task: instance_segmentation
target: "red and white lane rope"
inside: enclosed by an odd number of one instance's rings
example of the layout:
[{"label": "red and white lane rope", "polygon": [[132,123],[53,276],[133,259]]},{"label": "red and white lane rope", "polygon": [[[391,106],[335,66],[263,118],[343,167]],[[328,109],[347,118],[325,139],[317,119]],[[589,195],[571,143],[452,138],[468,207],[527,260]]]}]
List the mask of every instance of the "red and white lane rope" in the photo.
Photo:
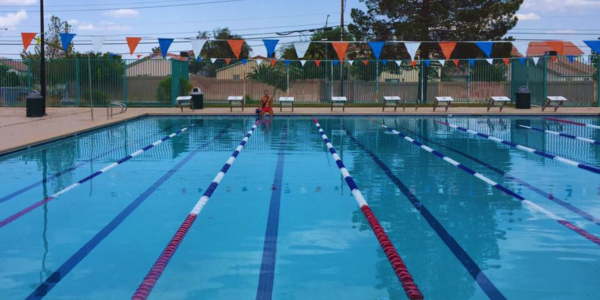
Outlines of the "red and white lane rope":
[{"label": "red and white lane rope", "polygon": [[334,159],[340,171],[368,222],[401,283],[404,290],[409,299],[413,300],[425,298],[415,283],[408,269],[389,238],[372,211],[348,171],[345,167],[341,159],[318,122],[318,120],[314,119],[315,124]]},{"label": "red and white lane rope", "polygon": [[136,300],[147,299],[156,283],[164,271],[186,234],[193,224],[197,216],[202,210],[237,157],[242,150],[257,127],[259,121],[256,121],[227,161],[220,171],[213,180],[203,195],[198,201],[184,221],[152,267],[137,289],[132,298]]},{"label": "red and white lane rope", "polygon": [[518,125],[519,127],[531,130],[545,133],[559,136],[581,141],[592,144],[596,145],[600,145],[600,141],[590,139],[583,137],[573,135],[555,131],[547,130],[540,128],[522,125]]},{"label": "red and white lane rope", "polygon": [[567,120],[560,119],[556,118],[543,118],[546,120],[553,121],[557,122],[570,124],[579,126],[592,128],[595,129],[600,129],[600,126],[596,125],[589,124],[583,123]]}]

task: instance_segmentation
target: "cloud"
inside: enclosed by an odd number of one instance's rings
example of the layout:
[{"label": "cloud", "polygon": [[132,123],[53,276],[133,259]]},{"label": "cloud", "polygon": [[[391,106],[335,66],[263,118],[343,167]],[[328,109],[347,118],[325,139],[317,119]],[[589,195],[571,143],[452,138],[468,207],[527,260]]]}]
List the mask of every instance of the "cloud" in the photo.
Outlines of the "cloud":
[{"label": "cloud", "polygon": [[577,13],[586,12],[586,9],[592,8],[596,8],[600,7],[600,1],[594,0],[525,0],[521,6],[521,9],[534,9],[538,10],[554,11],[558,10],[563,11],[575,12]]},{"label": "cloud", "polygon": [[100,21],[99,23],[95,25],[91,23],[82,23],[78,26],[78,30],[83,31],[98,31],[102,30],[107,31],[130,31],[132,28],[128,26],[121,25],[117,23],[109,21]]},{"label": "cloud", "polygon": [[36,0],[0,0],[0,5],[6,5],[23,6],[36,4],[39,2]]},{"label": "cloud", "polygon": [[528,13],[526,14],[516,14],[516,18],[517,17],[519,21],[539,20],[541,19],[541,17],[535,13]]},{"label": "cloud", "polygon": [[117,10],[113,10],[103,13],[103,15],[110,16],[115,18],[132,17],[138,17],[139,15],[139,11],[132,9],[119,9]]},{"label": "cloud", "polygon": [[70,24],[68,25],[75,25],[79,24],[79,21],[75,19],[70,20],[66,21]]},{"label": "cloud", "polygon": [[4,16],[0,16],[0,27],[10,28],[14,28],[15,27],[21,22],[27,19],[29,17],[28,16],[25,10],[21,10],[16,13],[9,13]]}]

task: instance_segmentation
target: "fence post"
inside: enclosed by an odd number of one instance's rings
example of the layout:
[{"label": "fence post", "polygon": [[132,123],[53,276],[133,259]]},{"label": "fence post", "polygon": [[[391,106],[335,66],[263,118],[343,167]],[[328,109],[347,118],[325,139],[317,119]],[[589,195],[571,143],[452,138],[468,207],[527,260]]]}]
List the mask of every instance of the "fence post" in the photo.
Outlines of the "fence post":
[{"label": "fence post", "polygon": [[548,95],[548,60],[546,55],[544,55],[544,61],[543,83],[543,88],[544,86],[543,93],[544,91],[543,96],[541,100],[542,102],[540,103],[544,103],[545,102]]},{"label": "fence post", "polygon": [[[76,106],[80,106],[80,80],[79,63],[79,59],[77,58],[75,58],[76,78],[75,83],[75,90]],[[92,92],[90,89],[90,96]]]},{"label": "fence post", "polygon": [[375,104],[379,99],[379,60],[376,60],[375,63],[376,63],[376,67],[375,92],[375,100],[374,98]]},{"label": "fence post", "polygon": [[32,79],[31,64],[31,60],[29,57],[27,60],[27,72],[28,90],[31,91],[32,89]]},{"label": "fence post", "polygon": [[467,103],[470,103],[470,99],[471,81],[471,67],[469,64],[467,70],[468,70],[467,75]]},{"label": "fence post", "polygon": [[127,68],[127,64],[124,63],[123,68],[123,77],[122,84],[123,82],[122,93],[122,101],[127,105],[128,105],[127,100],[127,73],[126,75]]},{"label": "fence post", "polygon": [[595,57],[597,73],[596,76],[596,88],[597,86],[596,96],[597,106],[600,107],[600,56],[596,55]]}]

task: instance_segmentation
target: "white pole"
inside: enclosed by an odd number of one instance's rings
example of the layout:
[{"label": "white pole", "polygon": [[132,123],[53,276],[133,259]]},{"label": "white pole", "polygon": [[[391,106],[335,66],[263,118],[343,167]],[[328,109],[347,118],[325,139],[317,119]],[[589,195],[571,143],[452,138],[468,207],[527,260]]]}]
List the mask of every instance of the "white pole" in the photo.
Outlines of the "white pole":
[{"label": "white pole", "polygon": [[93,109],[93,97],[92,84],[92,80],[91,73],[92,75],[91,68],[91,64],[90,55],[88,52],[88,67],[89,85],[90,103],[91,113],[91,117],[92,121],[94,120]]}]

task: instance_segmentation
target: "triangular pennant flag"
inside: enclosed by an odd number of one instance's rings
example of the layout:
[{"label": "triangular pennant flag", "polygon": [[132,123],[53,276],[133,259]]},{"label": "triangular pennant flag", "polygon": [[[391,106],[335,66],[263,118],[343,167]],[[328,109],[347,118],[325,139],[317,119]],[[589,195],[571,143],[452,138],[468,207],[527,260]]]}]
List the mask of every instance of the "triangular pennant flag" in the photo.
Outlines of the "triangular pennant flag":
[{"label": "triangular pennant flag", "polygon": [[415,66],[416,68],[416,61],[412,60],[411,59],[410,63],[414,69]]},{"label": "triangular pennant flag", "polygon": [[539,57],[533,57],[534,64],[537,65],[539,60]]},{"label": "triangular pennant flag", "polygon": [[461,62],[457,59],[453,60],[453,63],[456,64],[454,65],[458,67],[459,66],[459,62]]},{"label": "triangular pennant flag", "polygon": [[382,50],[385,44],[385,42],[368,42],[368,44],[371,48],[374,55],[377,60],[379,60]]},{"label": "triangular pennant flag", "polygon": [[159,45],[161,50],[161,54],[163,59],[166,58],[168,51],[168,50],[170,47],[170,46],[174,40],[175,39],[163,38],[158,38]]},{"label": "triangular pennant flag", "polygon": [[382,64],[385,66],[386,66],[388,61],[386,60],[381,60]]},{"label": "triangular pennant flag", "polygon": [[35,38],[36,34],[37,33],[27,33],[23,32],[24,33],[21,33],[23,46],[25,52],[30,45],[33,39]]},{"label": "triangular pennant flag", "polygon": [[508,58],[503,58],[503,60],[506,66],[507,64],[507,67],[510,63],[510,59]]},{"label": "triangular pennant flag", "polygon": [[570,63],[573,64],[575,59],[576,58],[572,55],[569,55],[567,56]]},{"label": "triangular pennant flag", "polygon": [[587,46],[591,48],[591,50],[597,53],[600,53],[600,40],[586,40],[588,41],[583,41]]},{"label": "triangular pennant flag", "polygon": [[420,46],[421,43],[419,42],[405,42],[404,44],[410,56],[411,60],[414,60],[417,51]]},{"label": "triangular pennant flag", "polygon": [[241,62],[243,66],[245,66],[247,62],[247,59],[241,59]]},{"label": "triangular pennant flag", "polygon": [[192,45],[192,49],[194,53],[194,54],[197,59],[201,57],[201,52],[203,48],[207,41],[208,40],[202,39],[195,39],[197,40],[192,40],[190,41]]},{"label": "triangular pennant flag", "polygon": [[475,60],[473,59],[469,59],[468,62],[469,66],[474,66]]},{"label": "triangular pennant flag", "polygon": [[365,66],[367,66],[369,62],[368,60],[364,60],[362,61]]},{"label": "triangular pennant flag", "polygon": [[141,53],[140,55],[139,53],[137,56],[138,59],[142,57]]},{"label": "triangular pennant flag", "polygon": [[526,58],[524,57],[520,58],[519,57],[519,61],[521,65],[524,65],[526,61]]},{"label": "triangular pennant flag", "polygon": [[441,66],[444,66],[445,65],[445,61],[447,61],[442,59],[437,61],[439,62]]},{"label": "triangular pennant flag", "polygon": [[231,59],[225,59],[226,65],[229,65],[231,61]]},{"label": "triangular pennant flag", "polygon": [[288,66],[290,65],[290,61],[289,60],[285,60],[285,65]]},{"label": "triangular pennant flag", "polygon": [[256,62],[257,66],[260,66],[261,65],[263,60],[261,59],[257,59]]},{"label": "triangular pennant flag", "polygon": [[60,33],[60,37],[64,52],[65,50],[65,53],[68,49],[71,43],[71,42],[76,34],[68,33]]},{"label": "triangular pennant flag", "polygon": [[493,65],[493,60],[494,59],[490,58],[485,60],[491,65]]},{"label": "triangular pennant flag", "polygon": [[214,64],[215,63],[217,59],[215,58],[211,58],[210,60],[212,61],[210,62]]},{"label": "triangular pennant flag", "polygon": [[514,47],[521,55],[521,56],[526,57],[529,46],[529,42],[527,41],[520,41],[516,42],[512,42],[512,43]]},{"label": "triangular pennant flag", "polygon": [[142,38],[138,37],[126,37],[127,43],[130,50],[130,53],[132,56],[135,51]]},{"label": "triangular pennant flag", "polygon": [[332,45],[334,48],[338,56],[339,60],[343,61],[345,59],[345,55],[349,44],[348,42],[333,42]]},{"label": "triangular pennant flag", "polygon": [[314,62],[316,66],[320,66],[320,62],[322,61],[319,60],[315,60]]},{"label": "triangular pennant flag", "polygon": [[294,47],[296,51],[297,55],[298,58],[301,59],[304,57],[310,45],[310,42],[294,42]]},{"label": "triangular pennant flag", "polygon": [[492,42],[475,42],[475,43],[484,53],[488,58],[491,56],[492,50],[494,43]]},{"label": "triangular pennant flag", "polygon": [[556,62],[556,56],[551,56],[551,61]]},{"label": "triangular pennant flag", "polygon": [[350,60],[349,59],[348,64],[353,65],[354,61],[355,60]]},{"label": "triangular pennant flag", "polygon": [[106,39],[106,37],[102,36],[95,36],[93,37],[92,38],[92,51],[95,52],[100,52],[101,49]]},{"label": "triangular pennant flag", "polygon": [[334,67],[335,66],[339,65],[339,60],[334,60],[333,63]]},{"label": "triangular pennant flag", "polygon": [[242,39],[238,40],[229,40],[227,41],[237,59],[239,60],[242,49],[243,44],[244,46],[244,40]]},{"label": "triangular pennant flag", "polygon": [[306,60],[300,60],[301,66],[304,66],[306,62]]},{"label": "triangular pennant flag", "polygon": [[277,61],[274,59],[272,59],[270,60],[271,66],[275,66]]},{"label": "triangular pennant flag", "polygon": [[449,60],[455,48],[457,43],[455,42],[439,42],[439,45],[445,58]]},{"label": "triangular pennant flag", "polygon": [[430,60],[424,60],[424,62],[427,68],[428,67],[430,66]]},{"label": "triangular pennant flag", "polygon": [[115,55],[113,53],[109,53],[109,58],[113,58]]},{"label": "triangular pennant flag", "polygon": [[396,66],[401,66],[402,62],[401,60],[397,60],[394,62],[398,65]]},{"label": "triangular pennant flag", "polygon": [[546,41],[546,44],[550,47],[560,55],[564,54],[563,53],[564,47],[564,42],[562,41]]},{"label": "triangular pennant flag", "polygon": [[272,56],[275,51],[276,45],[278,44],[279,40],[269,39],[263,39],[263,42],[267,51],[267,57],[272,57]]}]

